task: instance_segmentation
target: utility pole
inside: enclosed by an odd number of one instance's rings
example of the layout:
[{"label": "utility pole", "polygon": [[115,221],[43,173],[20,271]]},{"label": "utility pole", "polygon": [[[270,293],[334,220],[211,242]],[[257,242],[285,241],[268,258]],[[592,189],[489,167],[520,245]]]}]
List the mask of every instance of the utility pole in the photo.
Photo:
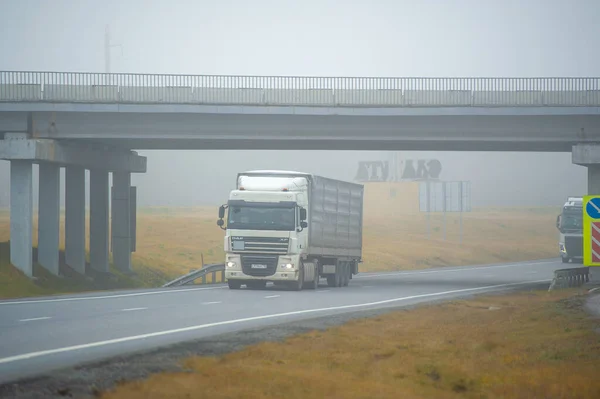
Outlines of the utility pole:
[{"label": "utility pole", "polygon": [[105,73],[111,73],[111,58],[110,49],[113,47],[120,47],[122,53],[122,45],[120,44],[111,44],[110,37],[110,29],[109,25],[106,25],[105,30],[104,50],[105,66]]}]

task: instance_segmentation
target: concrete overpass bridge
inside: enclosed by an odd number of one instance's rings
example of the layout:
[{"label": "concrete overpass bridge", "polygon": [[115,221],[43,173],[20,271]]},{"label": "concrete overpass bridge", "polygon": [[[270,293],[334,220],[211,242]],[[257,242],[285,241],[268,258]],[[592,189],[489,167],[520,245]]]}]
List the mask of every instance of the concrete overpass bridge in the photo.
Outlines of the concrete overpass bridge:
[{"label": "concrete overpass bridge", "polygon": [[[32,163],[40,164],[39,262],[54,273],[58,273],[59,173],[61,167],[66,167],[66,263],[74,269],[85,274],[85,168],[90,170],[90,267],[94,272],[107,273],[110,240],[115,264],[123,270],[129,270],[134,230],[130,174],[146,172],[146,159],[131,150],[150,149],[241,149],[495,151],[573,152],[573,162],[588,167],[588,192],[600,194],[600,149],[595,143],[600,141],[600,78],[368,78],[168,75],[49,72],[0,72],[0,159],[11,160],[11,261],[28,275],[32,274]],[[113,173],[112,196],[108,184],[108,173]],[[109,218],[113,223],[109,238]]]}]

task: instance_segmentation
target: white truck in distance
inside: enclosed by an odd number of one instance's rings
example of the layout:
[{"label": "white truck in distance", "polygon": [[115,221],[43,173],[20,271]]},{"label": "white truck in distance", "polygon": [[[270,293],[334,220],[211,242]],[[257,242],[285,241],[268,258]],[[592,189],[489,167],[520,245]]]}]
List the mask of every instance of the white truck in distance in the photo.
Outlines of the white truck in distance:
[{"label": "white truck in distance", "polygon": [[583,262],[583,197],[569,197],[563,206],[561,214],[557,216],[556,226],[559,231],[559,252],[563,263],[567,263],[570,261],[581,263]]},{"label": "white truck in distance", "polygon": [[[218,225],[226,231],[224,243],[225,255],[225,275],[230,289],[239,289],[243,283],[249,288],[264,288],[269,281],[295,290],[302,290],[305,286],[311,289],[317,289],[320,277],[325,277],[330,287],[347,286],[352,276],[358,273],[358,265],[362,260],[362,241],[364,189],[362,185],[299,172],[273,171],[251,171],[237,174],[237,188],[230,193],[228,203],[220,207]],[[223,221],[227,210],[227,226]]]}]

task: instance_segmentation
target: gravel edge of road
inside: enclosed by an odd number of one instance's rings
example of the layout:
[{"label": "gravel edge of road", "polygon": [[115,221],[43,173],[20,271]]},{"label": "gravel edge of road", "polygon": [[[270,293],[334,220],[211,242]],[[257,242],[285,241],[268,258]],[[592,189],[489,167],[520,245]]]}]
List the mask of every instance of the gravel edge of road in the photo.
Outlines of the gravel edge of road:
[{"label": "gravel edge of road", "polygon": [[317,330],[322,330],[341,325],[352,320],[375,317],[396,311],[414,309],[418,307],[435,305],[456,300],[463,300],[484,295],[502,295],[509,292],[538,290],[547,288],[548,283],[541,283],[525,287],[509,287],[499,290],[461,295],[457,297],[437,299],[406,305],[397,305],[376,309],[349,312],[334,316],[319,317],[265,327],[245,330],[176,344],[149,351],[141,352],[113,358],[107,360],[56,371],[42,376],[0,385],[0,398],[30,399],[37,398],[97,398],[101,392],[109,390],[121,382],[146,379],[153,374],[163,372],[186,372],[181,363],[182,359],[194,356],[217,356],[237,351],[256,343],[280,341],[291,336]]}]

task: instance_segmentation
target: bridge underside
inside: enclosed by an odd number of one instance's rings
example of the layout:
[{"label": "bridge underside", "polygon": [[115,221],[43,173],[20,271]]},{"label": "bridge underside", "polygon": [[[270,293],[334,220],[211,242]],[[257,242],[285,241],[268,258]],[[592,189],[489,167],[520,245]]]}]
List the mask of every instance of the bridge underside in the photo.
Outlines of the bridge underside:
[{"label": "bridge underside", "polygon": [[386,115],[304,115],[242,114],[119,112],[0,112],[0,131],[29,131],[32,137],[79,142],[95,142],[110,147],[140,150],[148,149],[257,150],[397,150],[450,151],[502,151],[569,152],[575,143],[591,143],[600,141],[600,115]]}]

